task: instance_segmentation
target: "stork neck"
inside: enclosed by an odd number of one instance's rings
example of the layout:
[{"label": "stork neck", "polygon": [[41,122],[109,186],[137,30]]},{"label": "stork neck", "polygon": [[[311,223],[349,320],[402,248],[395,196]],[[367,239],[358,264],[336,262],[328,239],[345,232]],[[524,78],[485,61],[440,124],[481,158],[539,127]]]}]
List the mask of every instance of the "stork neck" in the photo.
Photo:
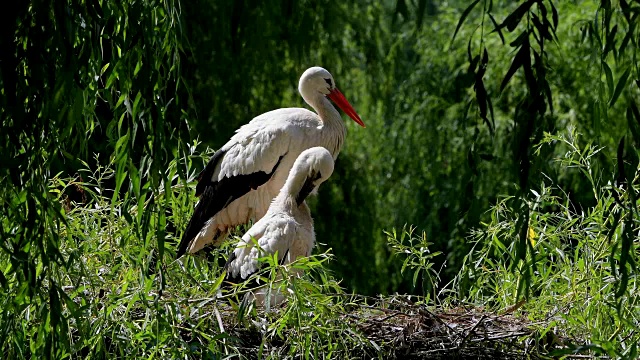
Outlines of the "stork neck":
[{"label": "stork neck", "polygon": [[295,194],[291,193],[283,188],[281,192],[279,194],[274,201],[276,201],[281,206],[283,210],[290,212],[291,212],[295,211],[293,210],[298,207]]},{"label": "stork neck", "polygon": [[[292,176],[288,177],[284,185],[277,196],[277,201],[283,205],[287,210],[292,210],[298,206],[296,199],[301,190],[305,180],[305,175],[302,173],[297,173]],[[293,168],[292,172],[296,170]]]},{"label": "stork neck", "polygon": [[329,127],[338,127],[345,128],[339,113],[327,97],[319,93],[318,93],[310,99],[305,98],[305,100],[317,113],[325,125]]},{"label": "stork neck", "polygon": [[346,127],[337,109],[333,106],[328,98],[321,94],[319,92],[311,98],[308,98],[303,95],[306,102],[315,109],[323,124],[323,129],[321,137],[323,138],[321,145],[326,148],[331,152],[335,159],[340,151],[346,136]]}]

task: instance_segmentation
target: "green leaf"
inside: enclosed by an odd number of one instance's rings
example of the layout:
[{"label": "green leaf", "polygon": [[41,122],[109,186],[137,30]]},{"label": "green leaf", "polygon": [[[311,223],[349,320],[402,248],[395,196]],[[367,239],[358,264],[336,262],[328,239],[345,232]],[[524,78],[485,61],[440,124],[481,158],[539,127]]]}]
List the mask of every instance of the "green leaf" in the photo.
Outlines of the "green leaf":
[{"label": "green leaf", "polygon": [[137,224],[141,224],[142,222],[142,218],[145,212],[144,208],[145,198],[144,196],[138,196],[137,210],[136,217]]},{"label": "green leaf", "polygon": [[479,1],[480,0],[476,0],[468,6],[463,12],[459,20],[455,30],[452,38],[451,43],[453,43],[458,32],[463,23],[469,14],[475,6]]},{"label": "green leaf", "polygon": [[629,129],[630,129],[633,138],[636,144],[636,146],[640,145],[640,127],[638,123],[634,117],[634,110],[631,108],[636,105],[632,103],[627,109],[626,112],[626,117]]},{"label": "green leaf", "polygon": [[413,281],[413,287],[415,287],[417,282],[418,277],[420,273],[420,270],[419,269],[414,272]]},{"label": "green leaf", "polygon": [[118,74],[116,70],[114,69],[109,76],[106,84],[105,89],[110,89],[114,81],[118,78]]},{"label": "green leaf", "polygon": [[138,107],[141,97],[141,92],[138,92],[134,101],[132,109],[132,118],[134,119],[134,123],[136,120],[136,116],[138,112]]},{"label": "green leaf", "polygon": [[617,162],[618,168],[617,181],[619,185],[625,181],[624,166],[624,151],[625,145],[624,147],[625,140],[624,136],[623,136],[620,141],[617,150]]},{"label": "green leaf", "polygon": [[497,32],[501,40],[503,45],[505,44],[505,39],[501,29],[497,22],[491,13],[487,13],[494,26],[494,30],[491,32],[495,31]]},{"label": "green leaf", "polygon": [[478,78],[474,87],[476,93],[477,103],[479,107],[480,117],[486,122],[489,127],[490,125],[487,118],[487,92],[483,82],[481,78]]},{"label": "green leaf", "polygon": [[557,10],[554,5],[552,0],[549,0],[550,6],[551,4],[552,14],[552,19],[553,23],[554,31],[557,30],[558,22],[559,22],[559,18]]},{"label": "green leaf", "polygon": [[136,76],[139,72],[142,66],[142,60],[138,61],[134,70],[134,76]]},{"label": "green leaf", "polygon": [[115,109],[119,107],[124,102],[126,98],[126,96],[123,92],[123,94],[121,94],[114,108]]},{"label": "green leaf", "polygon": [[527,39],[528,41],[529,32],[527,31],[523,31],[515,40],[510,43],[510,46],[514,47],[518,47],[523,44]]},{"label": "green leaf", "polygon": [[469,63],[469,67],[467,71],[471,74],[475,73],[476,68],[478,63],[480,60],[480,55],[476,55]]},{"label": "green leaf", "polygon": [[[607,56],[607,55],[611,50],[615,50],[615,36],[617,32],[618,27],[619,26],[615,25],[609,34],[607,34],[605,41],[605,47],[602,54],[603,58]],[[614,56],[616,55],[614,51]]]},{"label": "green leaf", "polygon": [[500,88],[500,92],[502,92],[512,77],[518,69],[524,65],[525,61],[525,57],[528,56],[528,49],[529,45],[527,41],[526,43],[522,45],[520,49],[516,55],[510,67],[501,84]]},{"label": "green leaf", "polygon": [[627,69],[620,78],[613,94],[609,103],[609,107],[612,107],[615,103],[619,97],[622,92],[622,91],[626,84],[630,74],[631,68],[627,68]]},{"label": "green leaf", "polygon": [[15,206],[22,204],[26,202],[28,193],[26,189],[24,190],[22,190],[17,196],[12,198],[12,205]]},{"label": "green leaf", "polygon": [[108,63],[106,63],[101,69],[100,75],[101,73],[101,75],[104,74],[107,69],[108,69],[110,64]]},{"label": "green leaf", "polygon": [[607,61],[603,61],[602,64],[606,77],[607,85],[609,93],[609,94],[610,99],[612,95],[614,90],[613,79],[612,71],[606,62]]},{"label": "green leaf", "polygon": [[632,22],[629,27],[617,51],[619,56],[622,54],[628,45],[633,36],[635,32],[635,30],[636,22]]},{"label": "green leaf", "polygon": [[492,102],[491,97],[487,96],[487,100],[489,111],[489,113],[491,117],[491,124],[487,124],[489,125],[490,132],[492,136],[494,135],[495,131],[495,123],[494,110]]},{"label": "green leaf", "polygon": [[484,68],[485,70],[488,63],[489,59],[488,60],[488,56],[489,58],[487,49],[485,46],[483,53],[482,60],[481,64],[483,69],[483,75],[484,73]]},{"label": "green leaf", "polygon": [[634,261],[630,255],[634,238],[633,229],[632,216],[627,215],[627,219],[625,222],[624,230],[622,232],[620,242],[621,245],[620,250],[619,269],[620,276],[617,290],[615,296],[618,298],[622,297],[627,290],[629,277],[629,272],[627,268],[627,264],[630,264],[633,269],[634,265]]},{"label": "green leaf", "polygon": [[220,275],[216,280],[213,285],[212,290],[216,290],[219,289],[226,276],[226,271],[223,271]]},{"label": "green leaf", "polygon": [[566,355],[572,355],[586,353],[591,352],[596,353],[605,352],[601,346],[594,344],[587,344],[585,345],[571,345],[565,348],[554,350],[549,353],[550,356],[559,357]]},{"label": "green leaf", "polygon": [[539,34],[544,38],[551,41],[553,40],[553,38],[550,33],[548,29],[549,25],[548,21],[545,17],[543,21],[540,21],[540,20],[537,15],[533,14],[531,17],[531,20],[534,26],[538,31]]},{"label": "green leaf", "polygon": [[514,12],[507,16],[507,17],[500,26],[500,28],[506,27],[509,32],[514,31],[522,18],[526,14],[529,9],[536,1],[529,0],[519,6]]}]

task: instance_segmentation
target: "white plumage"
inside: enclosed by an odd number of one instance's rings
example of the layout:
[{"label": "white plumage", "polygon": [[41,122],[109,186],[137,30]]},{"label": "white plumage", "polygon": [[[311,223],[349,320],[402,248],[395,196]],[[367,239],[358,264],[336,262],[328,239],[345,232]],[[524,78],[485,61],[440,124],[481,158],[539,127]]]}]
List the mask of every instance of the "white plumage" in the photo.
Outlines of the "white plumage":
[{"label": "white plumage", "polygon": [[235,135],[213,156],[203,171],[199,174],[196,194],[200,199],[183,236],[177,252],[178,258],[186,252],[195,253],[209,243],[218,243],[224,239],[229,230],[237,226],[263,217],[273,199],[281,189],[294,162],[303,150],[316,146],[327,148],[335,160],[339,154],[347,131],[339,113],[331,104],[328,98],[332,100],[356,122],[364,128],[364,123],[336,86],[331,73],[320,67],[311,67],[301,75],[298,89],[305,101],[316,110],[317,114],[302,108],[284,108],[262,114],[237,130]]},{"label": "white plumage", "polygon": [[[228,260],[226,266],[228,279],[238,282],[246,279],[253,273],[259,270],[258,258],[277,253],[281,264],[287,264],[295,261],[298,257],[309,256],[315,244],[315,234],[309,208],[303,200],[332,174],[334,165],[333,157],[326,148],[318,147],[304,150],[296,160],[289,174],[285,184],[269,207],[266,215],[253,225],[242,238]],[[258,243],[259,247],[255,247],[252,238]]]}]

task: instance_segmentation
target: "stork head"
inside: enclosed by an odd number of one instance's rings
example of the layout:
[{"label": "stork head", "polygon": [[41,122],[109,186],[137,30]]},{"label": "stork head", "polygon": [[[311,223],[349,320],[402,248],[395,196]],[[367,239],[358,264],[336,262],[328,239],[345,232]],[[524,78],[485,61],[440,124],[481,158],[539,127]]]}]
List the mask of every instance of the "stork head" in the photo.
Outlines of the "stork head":
[{"label": "stork head", "polygon": [[313,147],[302,152],[295,161],[287,179],[287,184],[295,196],[297,204],[300,205],[307,197],[311,193],[323,182],[329,178],[332,174],[334,169],[334,161],[333,157],[329,151],[322,147]]},{"label": "stork head", "polygon": [[328,97],[351,118],[362,127],[366,126],[342,93],[337,88],[332,75],[325,69],[321,67],[311,67],[303,73],[299,81],[299,91],[303,97],[313,107],[312,100],[320,96]]}]

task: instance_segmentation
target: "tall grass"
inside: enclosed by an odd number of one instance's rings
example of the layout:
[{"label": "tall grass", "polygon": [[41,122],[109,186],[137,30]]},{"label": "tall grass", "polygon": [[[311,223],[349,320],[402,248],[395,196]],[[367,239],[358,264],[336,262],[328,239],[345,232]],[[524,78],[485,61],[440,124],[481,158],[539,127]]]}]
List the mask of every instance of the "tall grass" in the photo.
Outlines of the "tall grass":
[{"label": "tall grass", "polygon": [[[223,282],[225,274],[220,266],[236,240],[232,239],[220,249],[209,253],[174,260],[177,233],[168,229],[174,226],[183,227],[193,204],[191,194],[176,174],[180,166],[190,179],[194,173],[188,164],[201,156],[192,151],[188,156],[171,162],[164,176],[172,182],[161,188],[172,194],[157,194],[155,199],[145,196],[140,201],[134,193],[120,198],[111,196],[111,191],[103,185],[117,174],[113,166],[88,165],[77,177],[67,178],[56,176],[50,181],[48,190],[65,208],[65,221],[60,227],[60,253],[66,264],[52,266],[48,280],[43,282],[40,292],[50,292],[52,282],[63,288],[58,304],[31,303],[21,312],[0,318],[3,343],[1,357],[8,359],[31,358],[39,353],[39,342],[46,341],[40,329],[53,319],[47,312],[56,310],[65,322],[56,358],[219,358],[223,356],[273,358],[293,357],[297,355],[316,358],[347,357],[366,353],[374,347],[344,319],[351,298],[324,268],[324,263],[331,260],[331,254],[326,252],[285,265],[279,265],[276,257],[263,257],[264,268],[245,283],[233,285]],[[165,242],[156,241],[156,231],[140,232],[136,219],[158,208],[168,213]],[[286,306],[266,303],[264,308],[257,308],[247,297],[247,284],[256,282],[269,292],[287,294]],[[10,312],[17,292],[24,286],[12,276],[3,287],[0,303],[5,312]],[[6,269],[12,265],[6,253],[0,253],[0,268]],[[149,216],[149,228],[157,228],[158,216]],[[305,271],[303,276],[287,276],[295,269]],[[164,253],[158,250],[159,243],[165,245]],[[42,264],[36,264],[39,272]]]},{"label": "tall grass", "polygon": [[[587,208],[575,208],[569,199],[570,195],[549,181],[541,183],[538,191],[533,190],[529,205],[531,210],[527,235],[529,251],[525,259],[517,257],[518,232],[513,232],[519,216],[509,204],[512,197],[502,197],[490,212],[491,220],[470,235],[474,248],[465,258],[464,264],[452,286],[464,300],[483,305],[495,311],[517,311],[535,323],[544,324],[542,336],[548,332],[564,336],[567,342],[583,346],[557,352],[559,355],[587,349],[593,353],[625,358],[636,358],[638,354],[640,305],[638,298],[640,283],[637,275],[639,218],[637,212],[631,209],[628,200],[638,188],[637,183],[601,183],[602,175],[595,171],[594,158],[601,149],[591,144],[580,147],[574,135],[554,136],[547,134],[541,146],[556,142],[567,150],[564,156],[558,159],[557,166],[566,171],[579,171],[591,185],[596,204]],[[624,237],[625,232],[633,233],[632,250],[625,254]],[[522,303],[522,283],[528,276],[530,283],[529,295]],[[627,255],[627,261],[620,262]]]},{"label": "tall grass", "polygon": [[[174,260],[178,234],[171,227],[182,227],[194,201],[177,174],[179,166],[192,179],[194,172],[190,165],[202,156],[193,147],[187,156],[171,162],[164,175],[172,182],[161,188],[171,193],[138,201],[135,194],[115,199],[103,184],[116,174],[113,165],[88,167],[74,178],[53,177],[48,190],[64,207],[66,221],[60,226],[60,252],[67,264],[53,266],[40,291],[47,293],[52,282],[63,288],[59,304],[29,303],[24,311],[0,318],[3,342],[2,358],[29,358],[38,353],[38,344],[44,340],[40,328],[53,318],[45,314],[56,309],[65,321],[56,357],[81,358],[218,358],[222,356],[272,358],[336,358],[384,356],[383,345],[367,339],[349,319],[363,303],[345,292],[324,266],[333,258],[329,251],[282,266],[274,256],[260,259],[266,265],[247,283],[258,283],[266,292],[287,294],[286,307],[267,302],[262,309],[249,302],[247,284],[226,284],[220,264],[235,243],[233,239],[216,252]],[[542,183],[539,191],[532,191],[528,229],[528,257],[520,260],[515,245],[518,234],[513,230],[519,216],[509,206],[510,197],[503,197],[490,212],[491,221],[471,233],[473,248],[449,290],[438,293],[438,271],[432,267],[434,257],[425,233],[417,233],[411,228],[387,233],[390,250],[404,261],[403,271],[423,293],[418,302],[429,305],[434,299],[450,304],[455,298],[478,304],[497,312],[517,312],[539,326],[540,339],[552,334],[571,347],[556,354],[586,351],[631,359],[637,355],[639,305],[637,300],[636,251],[626,260],[627,284],[622,288],[621,241],[630,215],[634,233],[638,233],[637,214],[628,212],[629,187],[624,184],[601,184],[592,162],[600,149],[593,146],[578,147],[576,138],[547,135],[542,146],[553,142],[567,150],[556,166],[583,174],[592,185],[597,204],[585,209],[573,208],[568,195],[552,184]],[[165,242],[156,241],[154,231],[138,232],[135,218],[152,206],[168,213]],[[5,295],[19,292],[21,284],[15,277],[6,279]],[[525,302],[521,302],[523,277],[529,277],[531,289]],[[5,312],[10,311],[15,297],[4,296],[0,299]],[[11,267],[9,257],[1,255],[0,268]],[[293,270],[304,270],[304,276],[288,276]],[[156,227],[157,216],[149,218],[151,228]],[[158,250],[160,242],[166,246],[164,253]]]}]

